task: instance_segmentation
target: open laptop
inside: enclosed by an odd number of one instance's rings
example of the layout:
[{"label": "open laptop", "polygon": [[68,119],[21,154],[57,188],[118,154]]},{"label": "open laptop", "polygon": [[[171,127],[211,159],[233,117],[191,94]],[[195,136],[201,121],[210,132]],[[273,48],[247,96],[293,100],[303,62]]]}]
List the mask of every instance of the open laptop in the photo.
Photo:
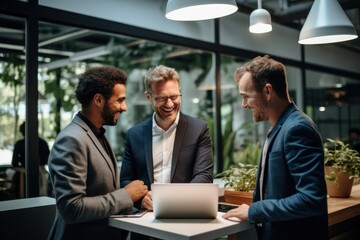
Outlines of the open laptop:
[{"label": "open laptop", "polygon": [[154,217],[157,218],[216,218],[217,214],[218,204],[219,188],[218,184],[206,183],[158,183],[151,185]]}]

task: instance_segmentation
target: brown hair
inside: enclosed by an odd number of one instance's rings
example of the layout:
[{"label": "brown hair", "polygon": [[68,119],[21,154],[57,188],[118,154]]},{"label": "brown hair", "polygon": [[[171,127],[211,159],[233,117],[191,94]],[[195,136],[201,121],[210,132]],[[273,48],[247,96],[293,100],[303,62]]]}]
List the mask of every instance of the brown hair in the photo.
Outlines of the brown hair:
[{"label": "brown hair", "polygon": [[290,99],[288,92],[288,86],[286,73],[285,66],[281,63],[272,59],[267,55],[262,56],[264,57],[259,56],[255,58],[251,61],[240,67],[236,69],[235,74],[235,79],[237,86],[241,78],[246,72],[250,73],[257,92],[261,92],[267,83],[271,84],[275,92],[281,99],[286,100]]},{"label": "brown hair", "polygon": [[145,77],[144,78],[145,89],[147,93],[151,93],[151,87],[153,83],[157,82],[176,81],[180,84],[180,77],[177,71],[173,68],[167,67],[163,65],[159,65],[157,66],[149,69]]}]

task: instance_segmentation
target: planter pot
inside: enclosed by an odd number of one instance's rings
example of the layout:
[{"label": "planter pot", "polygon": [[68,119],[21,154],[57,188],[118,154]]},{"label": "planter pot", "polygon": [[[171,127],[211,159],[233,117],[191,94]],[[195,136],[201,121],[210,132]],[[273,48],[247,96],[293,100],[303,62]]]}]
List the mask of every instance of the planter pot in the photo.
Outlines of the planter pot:
[{"label": "planter pot", "polygon": [[341,198],[345,198],[350,197],[354,179],[349,179],[350,174],[346,172],[344,172],[337,168],[325,166],[325,174],[330,176],[332,172],[336,174],[336,180],[332,181],[330,180],[326,180],[327,192],[330,197]]},{"label": "planter pot", "polygon": [[224,196],[225,202],[235,204],[241,205],[242,204],[246,204],[250,205],[253,201],[253,191],[249,192],[236,191],[233,189],[225,189],[224,194]]}]

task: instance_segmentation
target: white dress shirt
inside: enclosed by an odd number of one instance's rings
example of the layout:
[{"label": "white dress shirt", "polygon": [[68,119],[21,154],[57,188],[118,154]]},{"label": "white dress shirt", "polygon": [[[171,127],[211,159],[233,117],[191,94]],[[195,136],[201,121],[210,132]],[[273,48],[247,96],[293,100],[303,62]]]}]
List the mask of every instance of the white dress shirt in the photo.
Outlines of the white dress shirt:
[{"label": "white dress shirt", "polygon": [[179,119],[179,113],[178,113],[175,121],[167,131],[158,126],[155,120],[155,112],[153,116],[152,141],[153,160],[154,178],[154,183],[170,183],[171,168],[174,143],[175,139],[176,131]]}]

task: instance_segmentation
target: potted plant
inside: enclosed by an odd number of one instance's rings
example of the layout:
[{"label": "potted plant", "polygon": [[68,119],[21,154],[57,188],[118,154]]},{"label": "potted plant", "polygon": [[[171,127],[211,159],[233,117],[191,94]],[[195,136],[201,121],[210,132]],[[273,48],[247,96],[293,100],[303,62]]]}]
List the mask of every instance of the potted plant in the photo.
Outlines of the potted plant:
[{"label": "potted plant", "polygon": [[343,141],[337,140],[330,139],[324,144],[325,172],[325,176],[328,194],[331,197],[348,197],[350,196],[354,178],[360,178],[360,156],[358,152],[352,149],[349,144],[345,144]]},{"label": "potted plant", "polygon": [[243,204],[241,203],[251,204],[253,199],[253,191],[255,187],[257,170],[257,162],[259,161],[261,149],[259,143],[247,143],[243,151],[238,152],[234,158],[237,163],[236,165],[216,175],[218,177],[224,182],[225,191],[224,192],[224,196],[225,202],[237,204]]}]

